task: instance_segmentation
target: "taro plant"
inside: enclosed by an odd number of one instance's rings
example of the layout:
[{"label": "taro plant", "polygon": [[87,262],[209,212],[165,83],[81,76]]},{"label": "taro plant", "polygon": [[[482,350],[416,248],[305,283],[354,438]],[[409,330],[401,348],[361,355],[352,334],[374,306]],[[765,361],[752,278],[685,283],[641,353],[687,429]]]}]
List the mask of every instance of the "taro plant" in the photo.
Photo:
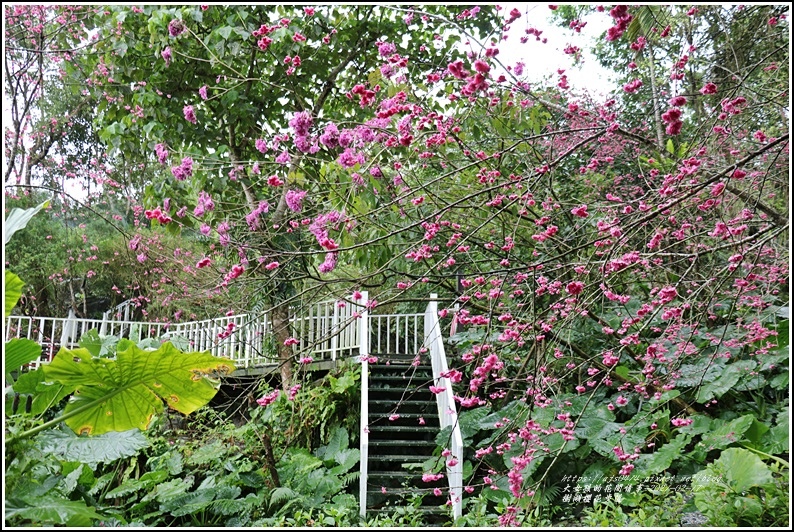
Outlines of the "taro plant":
[{"label": "taro plant", "polygon": [[709,526],[785,526],[788,522],[789,501],[788,484],[789,477],[788,464],[779,459],[773,461],[771,466],[765,463],[758,454],[746,449],[738,448],[730,448],[723,451],[719,458],[693,477],[694,502],[698,509],[709,518]]},{"label": "taro plant", "polygon": [[[120,340],[114,349],[115,359],[95,358],[97,345],[88,343],[74,350],[62,349],[51,364],[20,374],[7,391],[9,401],[5,423],[6,436],[6,523],[15,526],[42,526],[53,525],[88,526],[95,521],[111,519],[126,522],[117,499],[135,492],[113,489],[112,484],[121,483],[132,475],[140,451],[150,445],[143,433],[163,411],[163,401],[176,410],[188,414],[209,401],[217,391],[217,384],[205,376],[211,371],[229,371],[232,367],[228,360],[216,358],[206,353],[182,353],[167,342],[156,349],[144,350],[128,340]],[[163,480],[158,472],[136,480],[155,484]],[[130,467],[124,467],[125,460],[131,460]]]},{"label": "taro plant", "polygon": [[[218,390],[217,377],[234,369],[230,360],[215,357],[207,353],[183,353],[167,342],[156,348],[142,348],[126,339],[108,343],[91,333],[74,349],[62,348],[51,362],[32,371],[22,372],[23,366],[40,357],[40,345],[25,339],[14,339],[5,344],[4,370],[6,379],[5,460],[5,522],[9,525],[56,525],[85,526],[118,513],[102,504],[97,496],[115,475],[95,477],[99,465],[135,456],[148,443],[142,433],[164,409],[164,401],[173,409],[187,415],[207,403]],[[23,283],[16,275],[6,272],[5,318],[9,316],[20,296]],[[23,212],[12,211],[6,224],[5,242],[46,204]],[[114,358],[99,358],[110,353]]]}]

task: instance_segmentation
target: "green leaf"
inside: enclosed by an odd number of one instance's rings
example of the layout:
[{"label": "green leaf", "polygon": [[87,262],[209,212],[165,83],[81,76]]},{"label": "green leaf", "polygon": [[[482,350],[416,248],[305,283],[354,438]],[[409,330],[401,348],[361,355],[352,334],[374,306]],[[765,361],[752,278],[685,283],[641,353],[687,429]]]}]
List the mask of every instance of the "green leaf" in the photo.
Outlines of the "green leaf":
[{"label": "green leaf", "polygon": [[102,341],[98,333],[95,329],[91,329],[82,335],[78,343],[79,346],[88,350],[93,357],[99,357],[100,355]]},{"label": "green leaf", "polygon": [[616,374],[624,379],[628,380],[630,375],[630,371],[628,367],[623,365],[619,365],[613,370]]},{"label": "green leaf", "polygon": [[349,444],[349,438],[347,430],[343,427],[340,426],[335,428],[327,445],[320,446],[315,452],[315,456],[324,461],[331,461],[335,455],[341,451],[347,449]]},{"label": "green leaf", "polygon": [[777,425],[773,426],[770,430],[761,437],[761,443],[760,450],[769,454],[780,454],[789,452],[789,410],[788,407],[780,412],[777,417]]},{"label": "green leaf", "polygon": [[43,367],[39,367],[37,370],[26,372],[20,375],[13,387],[14,391],[23,396],[32,396],[33,398],[29,413],[30,415],[35,416],[39,415],[60,402],[63,398],[71,394],[74,390],[73,386],[70,387],[55,383],[46,383],[45,380]]},{"label": "green leaf", "polygon": [[723,449],[739,441],[756,419],[751,413],[735,419],[727,423],[720,419],[714,419],[711,424],[711,430],[703,436],[701,442],[698,443],[696,447],[704,446],[707,451],[715,449]]},{"label": "green leaf", "polygon": [[24,284],[18,276],[10,271],[5,271],[5,302],[4,317],[7,318],[11,315],[11,312],[16,305],[20,298],[22,293],[22,288]]},{"label": "green leaf", "polygon": [[110,462],[123,458],[133,456],[150,445],[145,436],[136,428],[125,432],[110,432],[99,436],[81,437],[69,432],[60,430],[53,430],[40,434],[36,441],[41,447],[42,451],[54,454],[64,460],[81,462],[94,466],[99,463]]},{"label": "green leaf", "polygon": [[745,360],[728,365],[724,369],[714,381],[706,383],[698,390],[696,401],[702,404],[714,398],[719,398],[735,386],[741,377],[747,375],[749,371],[754,370],[757,364],[755,361]]},{"label": "green leaf", "polygon": [[[117,336],[109,335],[101,336],[94,328],[83,334],[79,342],[79,346],[86,349],[95,357],[104,357],[115,354],[116,348],[120,340]],[[159,346],[160,342],[153,339],[156,343],[155,347]],[[144,348],[143,343],[139,343],[139,347]]]},{"label": "green leaf", "polygon": [[127,339],[118,343],[116,360],[94,359],[86,349],[62,349],[44,369],[46,379],[75,387],[76,391],[64,411],[67,425],[78,434],[90,435],[116,431],[125,431],[134,428],[147,429],[156,414],[163,410],[163,398],[170,407],[184,414],[189,414],[210,401],[217,391],[216,386],[205,377],[212,372],[230,372],[234,369],[230,360],[215,357],[207,352],[182,353],[167,342],[155,351],[143,351]]},{"label": "green leaf", "polygon": [[719,459],[706,469],[720,478],[730,486],[735,493],[742,493],[753,487],[760,487],[772,484],[774,480],[768,466],[754,453],[745,449],[737,448],[732,448],[724,450]]},{"label": "green leaf", "polygon": [[744,435],[746,439],[750,441],[751,443],[756,444],[760,442],[762,436],[770,430],[770,427],[754,418],[750,426]]},{"label": "green leaf", "polygon": [[691,439],[691,435],[679,433],[677,437],[660,448],[651,454],[643,454],[634,462],[637,467],[636,474],[647,477],[652,476],[667,470],[676,459],[682,457],[682,451]]},{"label": "green leaf", "polygon": [[13,235],[18,231],[24,228],[32,217],[38,212],[49,205],[50,199],[48,199],[37,206],[27,209],[13,208],[4,222],[4,244],[7,244]]},{"label": "green leaf", "polygon": [[76,526],[90,526],[93,520],[105,519],[104,517],[88,506],[83,500],[72,501],[68,499],[51,496],[46,496],[32,500],[10,498],[6,500],[5,509],[5,519],[7,523],[10,519],[28,521],[39,526],[54,524]]},{"label": "green leaf", "polygon": [[145,489],[160,485],[167,477],[168,473],[162,470],[146,472],[140,479],[127,480],[124,484],[112,490],[105,495],[105,499],[120,497]]},{"label": "green leaf", "polygon": [[19,338],[15,338],[5,343],[4,360],[4,371],[7,374],[20,368],[24,365],[34,361],[40,358],[42,350],[41,346],[32,340]]}]

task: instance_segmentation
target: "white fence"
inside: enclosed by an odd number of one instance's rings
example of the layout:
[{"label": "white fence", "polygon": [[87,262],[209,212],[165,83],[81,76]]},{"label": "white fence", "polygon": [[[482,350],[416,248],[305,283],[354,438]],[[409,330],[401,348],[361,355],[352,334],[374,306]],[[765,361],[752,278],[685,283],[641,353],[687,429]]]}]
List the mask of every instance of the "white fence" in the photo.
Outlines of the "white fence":
[{"label": "white fence", "polygon": [[[101,319],[76,318],[73,314],[66,318],[11,316],[6,320],[5,339],[22,338],[34,340],[42,346],[41,359],[30,364],[31,368],[51,360],[62,346],[72,349],[78,347],[78,340],[87,332],[94,329],[102,336],[126,337],[136,341],[148,339],[169,339],[185,350],[206,351],[232,359],[239,369],[279,362],[271,322],[267,313],[255,315],[241,314],[211,319],[181,323],[135,322],[111,319],[113,312],[109,312]],[[423,314],[370,314],[366,309],[367,295],[365,291],[360,301],[334,300],[304,306],[290,319],[291,335],[299,342],[293,346],[294,355],[311,357],[315,361],[354,357],[358,355],[362,343],[361,329],[357,324],[363,318],[368,320],[367,334],[369,341],[367,352],[387,354],[415,354],[423,344]],[[130,306],[125,306],[122,312],[128,311]]]},{"label": "white fence", "polygon": [[[438,313],[437,296],[433,293],[424,313],[410,314],[371,314],[367,307],[368,295],[365,291],[359,301],[327,301],[303,307],[305,311],[290,319],[292,335],[298,342],[292,347],[296,356],[311,356],[314,361],[358,357],[362,364],[360,458],[360,513],[365,516],[368,454],[368,358],[370,353],[388,355],[417,355],[421,350],[429,352],[435,386],[445,389],[436,398],[441,428],[452,427],[450,449],[457,464],[446,467],[454,516],[459,517],[462,511],[462,478],[463,446],[450,379],[445,376],[448,370]],[[241,314],[206,320],[174,324],[113,320],[107,312],[103,319],[62,318],[11,316],[6,320],[5,339],[28,338],[42,345],[42,358],[28,365],[33,368],[51,360],[61,347],[76,348],[82,335],[93,329],[103,336],[125,337],[137,341],[148,339],[167,339],[184,344],[183,350],[206,351],[232,359],[238,368],[278,363],[272,326],[267,313],[255,315]],[[121,311],[128,311],[130,307],[126,305]]]}]

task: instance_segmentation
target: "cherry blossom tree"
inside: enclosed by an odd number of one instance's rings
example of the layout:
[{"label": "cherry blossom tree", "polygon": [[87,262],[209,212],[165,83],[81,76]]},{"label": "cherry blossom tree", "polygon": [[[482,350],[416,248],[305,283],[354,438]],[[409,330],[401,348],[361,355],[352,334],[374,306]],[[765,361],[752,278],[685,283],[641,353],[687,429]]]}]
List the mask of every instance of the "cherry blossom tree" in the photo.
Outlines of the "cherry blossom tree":
[{"label": "cherry blossom tree", "polygon": [[[147,167],[141,223],[212,240],[224,256],[208,256],[185,268],[217,274],[208,293],[221,298],[240,287],[252,297],[233,300],[238,309],[268,308],[273,316],[285,392],[293,383],[289,307],[330,296],[355,304],[358,291],[371,290],[370,308],[412,304],[437,291],[444,298],[440,317],[456,321],[449,375],[474,445],[466,457],[474,470],[468,489],[496,487],[506,508],[501,524],[520,524],[530,513],[538,492],[565,474],[599,473],[657,475],[676,463],[683,469],[706,458],[704,433],[722,424],[722,409],[751,402],[755,393],[772,399],[787,387],[788,335],[777,313],[788,304],[789,262],[788,11],[780,6],[617,6],[592,8],[613,24],[597,46],[619,77],[613,91],[603,99],[570,88],[562,64],[554,82],[530,83],[522,65],[502,64],[500,49],[507,33],[524,31],[523,44],[542,50],[543,40],[520,10],[464,6],[145,6],[108,6],[93,19],[97,41],[79,64],[93,82],[85,88],[99,104],[93,122],[112,159]],[[766,38],[763,54],[736,45],[735,64],[725,62],[726,46],[746,42],[749,23]],[[573,39],[582,26],[580,7],[559,10]],[[759,423],[783,423],[760,413]]]}]

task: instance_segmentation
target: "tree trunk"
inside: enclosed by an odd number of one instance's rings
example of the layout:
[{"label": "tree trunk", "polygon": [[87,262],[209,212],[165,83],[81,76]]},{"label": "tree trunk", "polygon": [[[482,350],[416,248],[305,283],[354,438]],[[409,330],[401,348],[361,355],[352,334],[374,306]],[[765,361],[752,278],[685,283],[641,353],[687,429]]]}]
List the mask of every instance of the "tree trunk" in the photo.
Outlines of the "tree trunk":
[{"label": "tree trunk", "polygon": [[658,149],[663,152],[665,147],[664,142],[664,136],[660,110],[661,102],[656,81],[656,73],[654,63],[655,59],[653,49],[650,44],[647,45],[649,57],[650,80],[652,95],[652,101],[656,136],[657,136]]},{"label": "tree trunk", "polygon": [[275,488],[281,487],[280,480],[276,466],[275,456],[273,451],[271,438],[267,432],[262,433],[262,438],[265,454],[265,468],[270,475]]}]

